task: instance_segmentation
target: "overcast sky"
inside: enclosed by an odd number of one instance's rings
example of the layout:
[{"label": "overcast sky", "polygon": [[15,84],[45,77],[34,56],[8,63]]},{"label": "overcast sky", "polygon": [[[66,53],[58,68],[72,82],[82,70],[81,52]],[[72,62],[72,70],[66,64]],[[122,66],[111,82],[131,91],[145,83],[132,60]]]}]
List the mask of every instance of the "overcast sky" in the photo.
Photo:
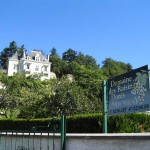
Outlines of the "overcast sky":
[{"label": "overcast sky", "polygon": [[109,57],[117,61],[121,61],[126,63],[130,63],[135,69],[144,65],[150,64],[150,0],[1,0],[0,9],[0,48],[1,52],[5,47],[8,47],[10,42],[15,41],[19,47],[24,44],[28,52],[34,49],[43,50],[47,55],[54,46],[56,48],[59,55],[61,56],[63,52],[64,52],[70,48],[76,51],[80,51],[86,54],[93,56],[101,66],[102,61]]}]

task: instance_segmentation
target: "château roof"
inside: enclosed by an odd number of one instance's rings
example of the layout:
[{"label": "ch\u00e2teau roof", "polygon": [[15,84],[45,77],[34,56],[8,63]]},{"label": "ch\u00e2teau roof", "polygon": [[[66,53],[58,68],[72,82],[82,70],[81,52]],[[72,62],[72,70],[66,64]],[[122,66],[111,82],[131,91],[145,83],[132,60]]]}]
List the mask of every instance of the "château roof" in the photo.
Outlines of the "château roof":
[{"label": "ch\u00e2teau roof", "polygon": [[21,60],[19,59],[24,58],[30,60],[36,60],[36,57],[40,58],[39,59],[39,61],[43,61],[48,62],[49,61],[43,54],[40,50],[33,50],[29,53],[31,54],[26,55],[24,50],[23,53],[24,53],[23,56],[21,58],[19,57],[17,52],[11,57],[8,59],[13,60],[11,59],[16,60]]},{"label": "ch\u00e2teau roof", "polygon": [[35,57],[39,57],[40,59],[40,61],[48,61],[47,58],[43,55],[41,51],[37,50],[32,50],[29,55],[27,55],[28,58],[32,60],[35,60]]},{"label": "ch\u00e2teau roof", "polygon": [[13,56],[8,59],[11,59],[19,60],[19,57],[17,51],[16,53],[12,55]]}]

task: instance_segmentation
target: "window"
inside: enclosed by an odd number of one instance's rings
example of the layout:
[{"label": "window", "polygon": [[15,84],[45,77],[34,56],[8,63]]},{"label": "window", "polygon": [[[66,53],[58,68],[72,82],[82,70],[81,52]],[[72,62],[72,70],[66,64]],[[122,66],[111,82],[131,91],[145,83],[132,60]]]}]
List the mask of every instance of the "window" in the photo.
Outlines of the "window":
[{"label": "window", "polygon": [[40,61],[40,58],[39,57],[35,57],[36,62],[37,61]]},{"label": "window", "polygon": [[17,70],[17,66],[18,65],[14,64],[14,68],[12,69]]},{"label": "window", "polygon": [[44,71],[48,71],[48,67],[46,66],[44,66]]},{"label": "window", "polygon": [[27,69],[30,69],[30,64],[27,64]]},{"label": "window", "polygon": [[35,66],[35,71],[39,71],[39,66]]},{"label": "window", "polygon": [[40,61],[40,55],[37,53],[35,56],[35,61]]}]

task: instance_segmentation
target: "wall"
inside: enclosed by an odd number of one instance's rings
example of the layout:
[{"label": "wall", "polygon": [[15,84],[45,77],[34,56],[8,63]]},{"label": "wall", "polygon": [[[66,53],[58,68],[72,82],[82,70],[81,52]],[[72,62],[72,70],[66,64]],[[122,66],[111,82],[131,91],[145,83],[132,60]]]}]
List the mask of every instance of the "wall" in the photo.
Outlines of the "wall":
[{"label": "wall", "polygon": [[[66,150],[149,150],[150,148],[150,133],[141,133],[135,134],[137,133],[133,134],[67,134],[66,143]],[[46,134],[40,135],[36,134],[36,137],[33,137],[31,134],[29,139],[29,135],[24,134],[24,138],[22,138],[22,135],[13,135],[13,138],[9,135],[7,135],[7,137],[3,135],[1,137],[0,150],[9,149],[15,149],[19,147],[24,146],[25,150],[33,150],[33,146],[36,150],[41,149],[45,150],[49,148],[49,150],[60,150],[60,145],[61,143],[59,134],[55,134],[54,140],[52,134],[48,139]]]},{"label": "wall", "polygon": [[150,148],[150,133],[142,133],[138,134],[81,134],[68,135],[67,137],[66,150],[149,150]]},{"label": "wall", "polygon": [[10,60],[9,59],[8,68],[9,68],[8,71],[8,76],[12,76],[13,74],[18,72],[17,69],[17,67],[14,68],[14,65],[18,66],[16,65],[18,65],[18,61],[16,60],[12,60],[14,59]]}]

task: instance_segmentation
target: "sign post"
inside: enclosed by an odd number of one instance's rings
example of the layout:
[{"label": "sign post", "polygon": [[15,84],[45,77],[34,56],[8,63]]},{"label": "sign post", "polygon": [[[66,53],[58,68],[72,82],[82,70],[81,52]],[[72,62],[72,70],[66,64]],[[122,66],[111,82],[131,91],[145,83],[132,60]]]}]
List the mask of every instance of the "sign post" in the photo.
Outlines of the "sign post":
[{"label": "sign post", "polygon": [[[105,79],[102,84],[102,89],[103,93],[102,97],[103,103],[103,133],[107,133],[107,115],[111,116],[113,115],[126,114],[130,113],[139,112],[149,111],[150,109],[150,97],[149,84],[150,86],[149,79],[149,74],[148,65],[135,69],[130,72],[128,72],[124,74],[119,75],[108,80],[106,83]],[[108,102],[107,100],[108,97]]]},{"label": "sign post", "polygon": [[108,80],[108,115],[115,115],[132,113],[137,112],[142,112],[150,110],[150,101],[149,82],[148,65],[141,67],[132,71],[115,77]]},{"label": "sign post", "polygon": [[103,101],[103,133],[107,133],[107,102],[106,91],[107,85],[106,87],[107,84],[105,80],[104,80],[102,84],[103,90],[103,99],[102,97]]}]

